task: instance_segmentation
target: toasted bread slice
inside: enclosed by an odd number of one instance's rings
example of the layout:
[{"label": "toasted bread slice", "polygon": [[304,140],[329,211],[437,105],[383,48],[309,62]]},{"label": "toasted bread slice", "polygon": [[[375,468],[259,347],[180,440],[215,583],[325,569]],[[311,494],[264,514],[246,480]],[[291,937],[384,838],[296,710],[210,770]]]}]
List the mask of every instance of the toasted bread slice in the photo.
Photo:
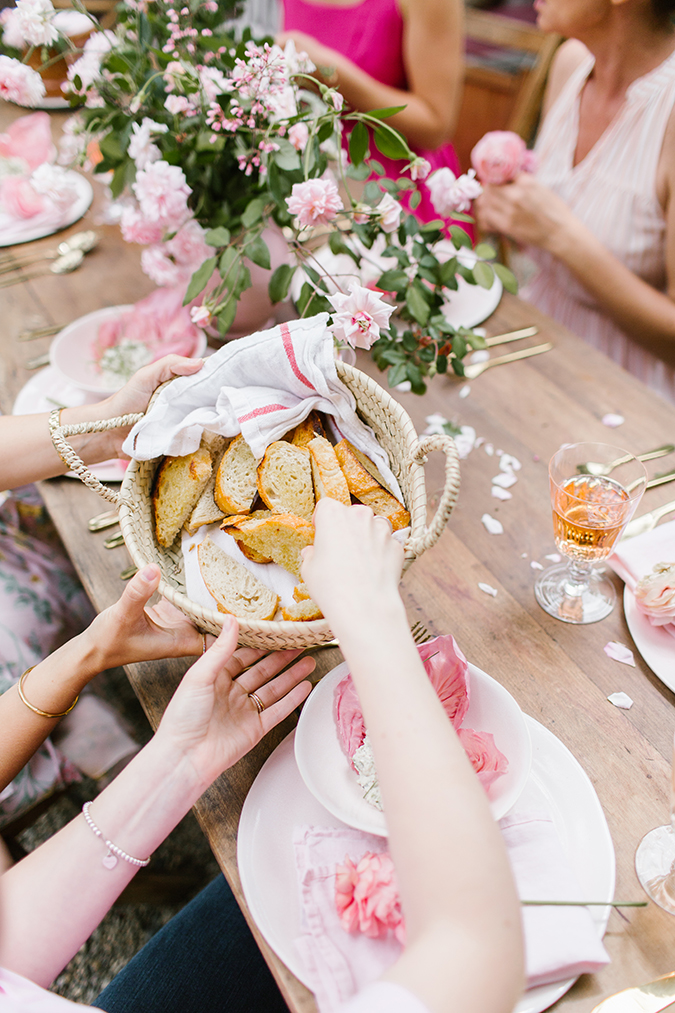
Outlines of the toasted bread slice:
[{"label": "toasted bread slice", "polygon": [[257,471],[257,487],[263,501],[272,511],[285,514],[294,514],[307,520],[311,518],[315,505],[310,458],[308,450],[283,441],[276,441],[269,445]]},{"label": "toasted bread slice", "polygon": [[297,446],[304,447],[313,439],[320,436],[325,438],[325,430],[319,413],[315,411],[311,411],[307,418],[288,434],[292,443]]},{"label": "toasted bread slice", "polygon": [[263,584],[240,563],[233,559],[207,537],[198,545],[198,556],[201,573],[207,588],[216,601],[219,611],[230,613],[241,618],[268,620],[274,618],[278,605],[278,595]]},{"label": "toasted bread slice", "polygon": [[311,598],[289,606],[281,605],[282,618],[287,621],[310,621],[322,619],[323,615]]},{"label": "toasted bread slice", "polygon": [[325,437],[316,437],[307,444],[310,455],[315,495],[317,501],[326,496],[337,500],[348,506],[352,503],[347,481],[342,471],[332,444]]},{"label": "toasted bread slice", "polygon": [[[362,503],[371,507],[376,514],[387,517],[392,524],[393,531],[407,527],[410,522],[410,514],[399,501],[374,475],[379,473],[373,463],[344,438],[334,448],[338,460],[347,482],[351,494]],[[365,461],[370,467],[365,467]]]},{"label": "toasted bread slice", "polygon": [[200,526],[216,523],[224,518],[224,513],[215,502],[214,494],[217,471],[225,451],[232,440],[217,434],[204,431],[201,445],[206,447],[210,451],[212,462],[212,473],[186,524],[186,529],[190,535],[194,534]]},{"label": "toasted bread slice", "polygon": [[302,559],[301,550],[314,542],[314,528],[310,522],[296,515],[272,513],[265,518],[243,518],[234,526],[224,529],[236,539],[242,551],[252,551],[267,558],[288,570],[299,578]]},{"label": "toasted bread slice", "polygon": [[[266,510],[259,510],[247,515],[244,514],[226,517],[221,525],[221,529],[231,535],[235,535],[231,529],[237,526],[240,521],[265,517],[270,516],[270,511]],[[256,563],[265,564],[272,562],[272,558],[257,551],[239,540],[238,545],[240,550],[247,558]]]},{"label": "toasted bread slice", "polygon": [[156,474],[152,497],[155,519],[155,533],[159,545],[165,548],[170,547],[201,495],[212,472],[212,465],[210,453],[205,447],[201,447],[192,454],[179,457],[165,457]]},{"label": "toasted bread slice", "polygon": [[247,443],[240,434],[234,438],[224,454],[217,471],[214,494],[215,502],[224,514],[249,513],[256,493],[256,477],[257,463]]},{"label": "toasted bread slice", "polygon": [[307,600],[311,600],[311,596],[305,583],[301,582],[294,588],[293,595],[294,600],[299,603]]}]

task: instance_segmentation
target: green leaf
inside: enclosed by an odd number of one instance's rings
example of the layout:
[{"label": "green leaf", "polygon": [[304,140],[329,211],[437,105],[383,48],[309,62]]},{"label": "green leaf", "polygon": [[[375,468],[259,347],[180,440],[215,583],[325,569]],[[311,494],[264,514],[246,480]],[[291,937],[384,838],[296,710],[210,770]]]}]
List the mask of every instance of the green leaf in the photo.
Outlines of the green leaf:
[{"label": "green leaf", "polygon": [[222,226],[217,228],[209,230],[205,235],[204,239],[207,244],[213,247],[223,247],[228,245],[230,241],[230,231]]},{"label": "green leaf", "polygon": [[477,284],[476,278],[474,277],[473,270],[461,263],[458,263],[457,270],[457,275],[462,277],[466,281],[470,284],[473,285]]},{"label": "green leaf", "polygon": [[428,304],[418,288],[413,285],[408,290],[406,297],[406,306],[415,320],[422,326],[426,324],[429,318],[430,310]]},{"label": "green leaf", "polygon": [[264,201],[260,198],[254,198],[247,205],[241,217],[242,224],[246,230],[250,228],[261,219],[264,207]]},{"label": "green leaf", "polygon": [[402,137],[390,129],[386,130],[382,128],[377,128],[374,133],[374,139],[376,147],[385,157],[397,160],[408,159],[409,155],[409,149]]},{"label": "green leaf", "polygon": [[332,122],[328,121],[321,125],[317,133],[317,136],[319,143],[323,143],[333,135],[334,129]]},{"label": "green leaf", "polygon": [[217,259],[215,256],[205,261],[192,276],[187,289],[183,304],[186,305],[203,291],[211,277],[216,267]]},{"label": "green leaf", "polygon": [[245,246],[245,254],[247,258],[260,267],[267,270],[271,268],[270,254],[267,246],[261,236],[259,236]]},{"label": "green leaf", "polygon": [[440,266],[440,274],[441,284],[446,287],[454,280],[457,266],[457,257],[453,257]]},{"label": "green leaf", "polygon": [[494,272],[492,266],[482,261],[477,261],[473,268],[473,274],[476,281],[482,288],[489,289],[492,287],[494,280]]},{"label": "green leaf", "polygon": [[400,292],[404,291],[408,284],[408,276],[402,271],[393,269],[385,272],[381,275],[377,282],[377,287],[385,291],[389,291]]},{"label": "green leaf", "polygon": [[496,252],[490,243],[482,242],[475,247],[475,252],[480,259],[491,260],[495,258]]},{"label": "green leaf", "polygon": [[471,239],[465,230],[460,227],[455,225],[450,225],[450,231],[451,237],[455,248],[465,247],[470,249],[472,246]]},{"label": "green leaf", "polygon": [[377,182],[371,180],[365,185],[363,193],[363,199],[369,204],[374,206],[378,204],[384,194]]},{"label": "green leaf", "polygon": [[363,163],[357,166],[352,164],[347,167],[346,174],[348,177],[357,181],[362,181],[367,180],[371,173],[370,167],[367,164]]},{"label": "green leaf", "polygon": [[467,347],[466,342],[461,335],[455,335],[452,341],[452,349],[456,357],[463,358],[466,353],[466,349]]},{"label": "green leaf", "polygon": [[391,193],[395,193],[398,191],[398,187],[395,181],[387,177],[385,177],[379,180],[379,186],[383,188]]},{"label": "green leaf", "polygon": [[281,264],[274,272],[271,277],[268,287],[269,296],[272,302],[276,304],[286,299],[290,286],[291,281],[295,272],[295,268],[287,264]]},{"label": "green leaf", "polygon": [[410,196],[408,204],[411,210],[415,210],[419,205],[421,201],[421,194],[419,190],[415,190]]},{"label": "green leaf", "polygon": [[498,262],[493,265],[495,273],[502,283],[504,288],[509,292],[516,295],[518,291],[518,283],[514,274],[506,267]]},{"label": "green leaf", "polygon": [[368,164],[371,169],[377,176],[382,177],[386,175],[386,171],[382,165],[379,161],[371,157],[368,161]]},{"label": "green leaf", "polygon": [[288,142],[282,143],[285,139],[280,139],[276,142],[280,144],[280,150],[274,153],[273,158],[274,163],[281,169],[285,171],[293,171],[301,169],[301,159],[297,150]]},{"label": "green leaf", "polygon": [[368,115],[375,117],[378,119],[383,120],[402,112],[406,107],[404,104],[403,106],[387,107],[375,110],[369,110]]},{"label": "green leaf", "polygon": [[404,361],[395,365],[389,370],[388,377],[388,383],[390,387],[394,387],[405,380],[407,377],[407,362]]},{"label": "green leaf", "polygon": [[[414,216],[409,215],[404,219],[403,226],[405,237],[411,237],[415,235],[420,231],[418,223]],[[404,238],[403,242],[405,242]]]},{"label": "green leaf", "polygon": [[230,270],[235,261],[239,259],[240,253],[235,247],[228,246],[224,251],[220,258],[219,267],[219,272],[222,278],[225,278]]},{"label": "green leaf", "polygon": [[119,138],[116,133],[110,132],[100,140],[99,145],[102,155],[109,161],[117,164],[125,158],[125,153],[122,149]]},{"label": "green leaf", "polygon": [[238,306],[237,300],[233,297],[230,297],[224,308],[218,316],[218,326],[219,334],[223,336],[228,332],[234,321]]},{"label": "green leaf", "polygon": [[368,130],[362,122],[357,122],[354,127],[350,135],[349,142],[349,153],[350,159],[354,166],[358,166],[362,164],[368,150],[369,140]]},{"label": "green leaf", "polygon": [[447,356],[443,355],[438,355],[436,361],[436,369],[439,374],[443,374],[447,373],[447,365],[448,361]]}]

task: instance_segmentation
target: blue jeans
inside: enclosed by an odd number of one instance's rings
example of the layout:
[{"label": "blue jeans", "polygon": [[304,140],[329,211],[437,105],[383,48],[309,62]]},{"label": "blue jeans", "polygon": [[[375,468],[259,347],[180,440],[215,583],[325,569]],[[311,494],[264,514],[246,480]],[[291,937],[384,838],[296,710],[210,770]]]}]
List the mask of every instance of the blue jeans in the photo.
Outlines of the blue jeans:
[{"label": "blue jeans", "polygon": [[109,1013],[251,1013],[288,1013],[288,1009],[222,874],[214,880],[153,937],[105,989],[92,1005]]}]

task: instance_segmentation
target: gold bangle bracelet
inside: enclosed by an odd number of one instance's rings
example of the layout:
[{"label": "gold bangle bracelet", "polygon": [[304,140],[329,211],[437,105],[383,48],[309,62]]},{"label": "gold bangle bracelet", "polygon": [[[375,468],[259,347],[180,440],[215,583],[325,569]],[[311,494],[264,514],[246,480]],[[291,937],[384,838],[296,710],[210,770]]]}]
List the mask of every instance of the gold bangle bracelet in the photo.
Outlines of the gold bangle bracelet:
[{"label": "gold bangle bracelet", "polygon": [[23,685],[27,675],[37,666],[32,666],[25,671],[20,678],[18,685],[18,693],[21,700],[27,708],[39,716],[49,719],[55,719],[64,717],[72,711],[79,699],[79,693],[76,697],[74,701],[68,709],[60,713],[50,713],[36,707],[27,700],[23,690]]}]

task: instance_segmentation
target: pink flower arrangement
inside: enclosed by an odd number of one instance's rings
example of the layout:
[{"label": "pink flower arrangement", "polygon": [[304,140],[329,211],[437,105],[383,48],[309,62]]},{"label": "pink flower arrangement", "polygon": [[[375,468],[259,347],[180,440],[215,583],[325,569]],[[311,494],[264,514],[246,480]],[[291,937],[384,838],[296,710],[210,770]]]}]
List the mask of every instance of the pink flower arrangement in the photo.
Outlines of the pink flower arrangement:
[{"label": "pink flower arrangement", "polygon": [[295,183],[292,188],[291,196],[285,199],[289,212],[298,218],[301,227],[308,227],[328,224],[335,219],[338,211],[343,210],[344,205],[339,195],[336,183],[329,179],[311,179],[302,183]]},{"label": "pink flower arrangement", "polygon": [[425,181],[430,193],[432,203],[436,212],[444,218],[451,217],[454,212],[464,213],[470,210],[472,201],[482,193],[482,187],[475,177],[475,170],[471,170],[466,174],[456,177],[449,168],[445,167],[436,171]]},{"label": "pink flower arrangement", "polygon": [[476,144],[471,153],[471,162],[481,183],[499,185],[512,181],[522,172],[534,172],[536,168],[536,155],[528,150],[522,138],[512,131],[492,131],[485,134],[481,140]]},{"label": "pink flower arrangement", "polygon": [[508,770],[508,760],[495,745],[493,734],[465,728],[458,728],[458,737],[482,785],[487,791],[495,780]]},{"label": "pink flower arrangement", "polygon": [[24,160],[31,171],[35,169],[44,162],[52,161],[56,153],[52,140],[49,114],[45,112],[35,112],[14,121],[8,128],[6,133],[0,134],[0,158],[20,158]]},{"label": "pink flower arrangement", "polygon": [[136,180],[132,188],[138,200],[141,214],[147,221],[161,224],[166,231],[177,231],[189,215],[187,200],[191,192],[182,169],[178,166],[171,165],[163,160],[158,160],[149,163],[137,173]]},{"label": "pink flower arrangement", "polygon": [[335,338],[340,343],[367,349],[380,337],[380,328],[388,328],[390,317],[394,310],[394,306],[386,304],[381,295],[352,281],[348,294],[338,293],[327,297],[335,311],[332,316],[332,331]]},{"label": "pink flower arrangement", "polygon": [[675,623],[675,563],[660,562],[654,566],[652,573],[642,578],[637,584],[634,592],[638,609],[649,618],[650,623],[655,626],[660,626]]},{"label": "pink flower arrangement", "polygon": [[400,901],[393,862],[388,853],[375,854],[368,851],[356,864],[346,855],[344,864],[336,866],[335,902],[341,925],[349,933],[359,931],[371,938],[380,938],[392,932],[401,945],[405,945],[405,927]]},{"label": "pink flower arrangement", "polygon": [[13,218],[20,219],[29,219],[41,213],[46,209],[47,203],[44,197],[36,192],[31,185],[29,180],[20,176],[7,176],[0,184],[0,205],[6,214]]},{"label": "pink flower arrangement", "polygon": [[35,107],[45,95],[45,85],[39,74],[31,68],[9,57],[0,54],[0,98],[24,106]]}]

